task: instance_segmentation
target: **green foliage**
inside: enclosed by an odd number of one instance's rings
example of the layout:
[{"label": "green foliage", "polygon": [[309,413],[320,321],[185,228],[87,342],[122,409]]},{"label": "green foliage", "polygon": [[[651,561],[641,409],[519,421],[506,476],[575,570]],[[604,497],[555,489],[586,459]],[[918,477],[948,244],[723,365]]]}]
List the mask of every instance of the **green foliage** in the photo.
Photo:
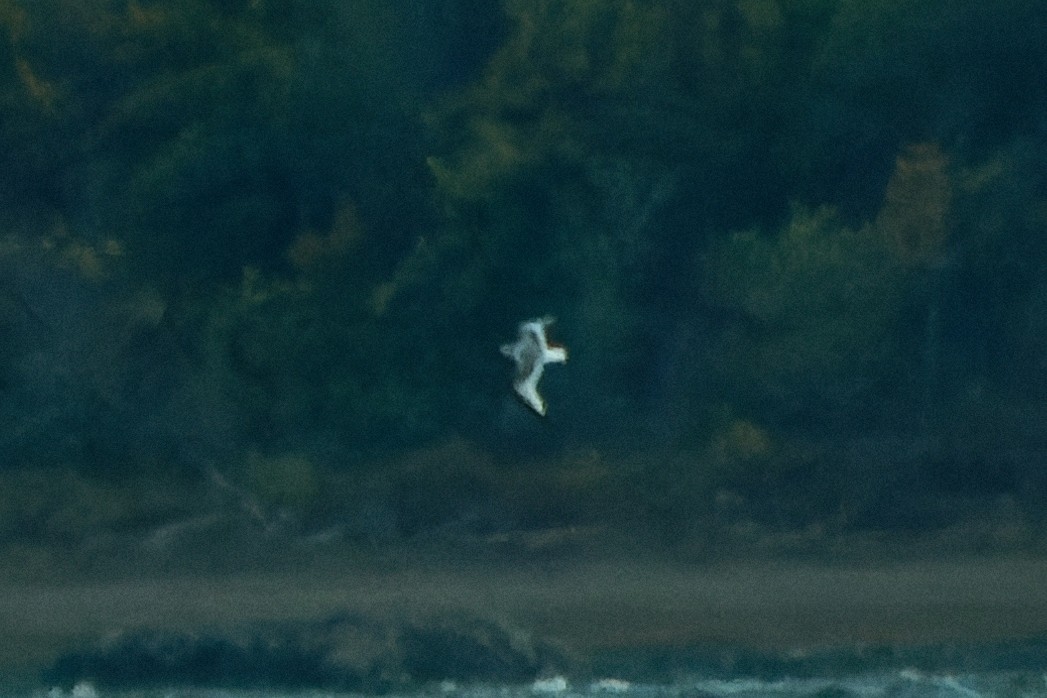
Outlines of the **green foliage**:
[{"label": "green foliage", "polygon": [[[356,443],[367,449],[396,440],[414,441],[431,429],[436,407],[425,393],[433,384],[408,378],[422,375],[427,359],[412,367],[409,358],[411,335],[400,336],[372,312],[365,291],[343,298],[348,287],[329,275],[345,273],[343,264],[324,269],[322,248],[307,254],[300,245],[296,258],[315,267],[292,282],[251,267],[246,268],[239,288],[227,290],[206,312],[198,347],[205,364],[196,380],[200,390],[227,404],[241,416],[241,438],[280,449],[296,449],[334,433],[343,445]],[[340,245],[327,236],[327,245]]]},{"label": "green foliage", "polygon": [[1036,404],[1044,388],[1043,357],[1047,355],[1047,333],[1043,321],[1044,278],[1041,270],[1047,261],[1047,237],[1043,233],[1047,219],[1047,199],[1043,192],[1043,176],[1034,161],[1043,144],[1040,140],[1021,138],[987,158],[957,169],[955,179],[953,259],[946,269],[945,326],[958,328],[964,339],[955,345],[956,359],[963,364],[967,389],[984,392],[991,384],[1015,392]]},{"label": "green foliage", "polygon": [[[932,436],[972,434],[969,424],[1005,414],[1013,430],[979,429],[979,450],[1043,445],[1038,406],[1047,392],[1047,296],[1042,121],[1047,38],[1032,3],[953,0],[933,6],[911,0],[590,0],[420,1],[409,8],[384,0],[168,0],[0,0],[0,410],[4,467],[132,468],[139,457],[234,470],[266,505],[312,511],[329,471],[396,480],[383,490],[415,530],[456,521],[485,497],[520,501],[510,524],[609,517],[617,495],[685,522],[726,520],[716,497],[741,497],[748,517],[775,486],[826,477],[819,513],[839,498],[831,457],[809,457],[795,444],[873,428]],[[558,397],[545,422],[525,422],[508,397],[509,367],[496,351],[520,319],[551,312],[572,356],[568,368],[544,379]],[[534,486],[475,444],[511,451],[524,442],[552,460],[532,466]],[[632,466],[608,454],[644,452]]]},{"label": "green foliage", "polygon": [[454,156],[431,157],[429,163],[442,194],[451,201],[486,201],[530,170],[541,169],[559,161],[575,162],[584,156],[588,130],[600,125],[577,120],[596,100],[613,99],[632,92],[653,78],[666,61],[660,39],[667,22],[664,10],[653,4],[632,1],[555,3],[542,0],[527,0],[506,5],[515,29],[507,42],[489,63],[482,81],[435,116],[433,123],[453,138]]},{"label": "green foliage", "polygon": [[[164,262],[169,272],[185,273],[193,269],[208,274],[223,269],[225,250],[251,259],[268,240],[259,230],[288,215],[289,201],[272,195],[273,168],[266,161],[279,139],[272,126],[286,122],[288,87],[295,71],[291,52],[267,35],[264,16],[246,7],[238,10],[192,0],[163,4],[128,2],[75,3],[64,0],[44,0],[9,16],[12,55],[20,79],[22,119],[14,121],[4,141],[19,148],[11,168],[22,184],[18,203],[57,209],[70,219],[121,237],[141,257]],[[33,120],[24,110],[34,105],[41,115]],[[189,253],[202,243],[201,256],[189,261]],[[202,235],[203,226],[214,227],[209,236]]]},{"label": "green foliage", "polygon": [[402,534],[413,535],[448,526],[460,526],[467,528],[479,522],[481,527],[492,522],[482,522],[498,510],[505,518],[501,523],[511,520],[512,513],[505,509],[509,502],[500,499],[508,494],[502,483],[503,476],[496,469],[489,455],[478,450],[472,445],[457,438],[428,447],[408,451],[400,458],[395,459],[386,470],[386,481],[382,484]]},{"label": "green foliage", "polygon": [[6,546],[16,542],[45,543],[53,546],[74,548],[91,536],[114,535],[195,513],[200,501],[195,486],[179,478],[167,463],[162,467],[146,468],[136,476],[117,481],[92,477],[78,464],[0,471],[0,486],[5,494],[0,500],[0,545]]},{"label": "green foliage", "polygon": [[320,487],[320,480],[316,467],[308,458],[299,454],[287,454],[279,456],[265,456],[255,451],[247,453],[247,459],[244,466],[248,489],[266,505],[275,508],[290,510],[300,514],[315,506]]},{"label": "green foliage", "polygon": [[947,169],[947,160],[937,144],[917,144],[908,147],[896,160],[895,170],[887,185],[884,205],[877,218],[876,225],[880,234],[886,239],[893,254],[905,264],[933,265],[944,258],[948,234],[952,188]]},{"label": "green foliage", "polygon": [[894,331],[899,315],[905,277],[873,229],[852,230],[842,226],[830,208],[815,211],[795,210],[789,223],[773,236],[755,230],[734,234],[716,248],[707,272],[712,299],[738,320],[724,336],[722,369],[736,397],[748,410],[777,418],[820,418],[853,423],[884,416],[866,411],[871,398],[884,398],[883,389],[895,369],[890,363],[896,358]]},{"label": "green foliage", "polygon": [[126,434],[139,426],[126,421],[129,414],[140,412],[139,397],[150,378],[136,371],[136,344],[159,325],[164,313],[164,301],[148,287],[128,286],[128,257],[121,243],[113,238],[94,243],[72,233],[63,219],[57,217],[42,234],[8,235],[0,239],[0,325],[3,329],[0,369],[4,381],[0,409],[6,428],[0,435],[0,459],[6,469],[81,463],[102,471],[122,467]]}]

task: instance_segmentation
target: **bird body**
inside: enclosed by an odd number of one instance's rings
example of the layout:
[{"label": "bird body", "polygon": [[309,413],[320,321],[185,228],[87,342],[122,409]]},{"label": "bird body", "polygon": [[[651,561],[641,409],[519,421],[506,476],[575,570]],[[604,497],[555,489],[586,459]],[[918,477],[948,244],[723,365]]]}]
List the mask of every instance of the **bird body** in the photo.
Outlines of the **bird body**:
[{"label": "bird body", "polygon": [[516,371],[513,383],[514,389],[521,399],[538,414],[542,416],[546,415],[546,403],[537,391],[537,385],[544,371],[545,363],[565,363],[567,359],[567,351],[563,346],[549,344],[546,335],[546,327],[554,321],[550,316],[524,322],[519,325],[518,338],[514,343],[508,343],[501,346],[501,353],[516,362]]}]

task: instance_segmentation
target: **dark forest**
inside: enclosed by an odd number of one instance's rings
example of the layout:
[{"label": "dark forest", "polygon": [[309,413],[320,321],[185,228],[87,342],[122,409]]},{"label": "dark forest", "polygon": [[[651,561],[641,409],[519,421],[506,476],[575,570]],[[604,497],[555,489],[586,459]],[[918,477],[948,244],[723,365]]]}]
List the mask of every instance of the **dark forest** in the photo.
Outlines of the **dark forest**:
[{"label": "dark forest", "polygon": [[[502,540],[543,531],[606,532],[716,552],[718,541],[788,535],[815,542],[866,534],[897,536],[960,530],[966,546],[1040,546],[1047,509],[1047,27],[1040,4],[1013,0],[504,0],[354,0],[0,0],[0,546],[80,549],[88,540],[245,523],[260,534],[335,535],[355,545],[447,535]],[[549,416],[538,418],[512,397],[510,365],[497,350],[523,320],[548,314],[572,358],[542,379]]]}]

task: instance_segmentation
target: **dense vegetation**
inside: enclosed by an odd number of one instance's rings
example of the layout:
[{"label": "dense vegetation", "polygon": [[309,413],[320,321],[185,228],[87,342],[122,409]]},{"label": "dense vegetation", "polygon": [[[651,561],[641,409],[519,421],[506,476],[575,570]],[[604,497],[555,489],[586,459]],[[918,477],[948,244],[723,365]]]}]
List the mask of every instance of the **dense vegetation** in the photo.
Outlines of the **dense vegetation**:
[{"label": "dense vegetation", "polygon": [[[1004,512],[1032,536],[1042,522],[1047,423],[1047,26],[1036,3],[896,0],[423,0],[409,4],[372,0],[0,0],[0,480],[0,536],[75,535],[84,526],[150,526],[232,497],[266,520],[282,513],[307,526],[351,520],[356,531],[413,534],[453,524],[482,531],[610,523],[681,536],[736,523],[794,530],[925,529]],[[553,313],[572,362],[543,379],[551,415],[540,421],[510,398],[507,365],[496,349],[522,318]]]}]

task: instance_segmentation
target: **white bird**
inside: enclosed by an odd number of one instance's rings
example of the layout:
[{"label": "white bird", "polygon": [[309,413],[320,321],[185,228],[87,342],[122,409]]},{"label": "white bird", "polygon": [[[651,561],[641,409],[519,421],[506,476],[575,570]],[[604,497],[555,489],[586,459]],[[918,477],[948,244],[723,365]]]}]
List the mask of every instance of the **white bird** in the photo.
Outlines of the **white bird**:
[{"label": "white bird", "polygon": [[515,390],[525,403],[541,416],[546,415],[546,403],[537,391],[537,385],[547,363],[564,363],[568,359],[565,347],[548,344],[545,328],[554,322],[554,318],[548,316],[543,318],[523,322],[519,326],[519,334],[517,342],[501,345],[501,353],[516,362],[516,372],[513,384]]}]

